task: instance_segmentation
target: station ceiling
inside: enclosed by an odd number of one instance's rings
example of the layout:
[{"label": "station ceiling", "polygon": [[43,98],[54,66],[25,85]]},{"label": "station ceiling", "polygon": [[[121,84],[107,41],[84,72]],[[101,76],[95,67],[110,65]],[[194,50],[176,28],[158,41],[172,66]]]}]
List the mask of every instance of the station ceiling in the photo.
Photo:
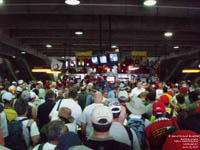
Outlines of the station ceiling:
[{"label": "station ceiling", "polygon": [[[73,56],[75,51],[87,51],[92,50],[94,54],[104,53],[106,51],[112,51],[111,45],[116,45],[119,47],[121,54],[129,55],[131,51],[147,51],[149,56],[154,56],[158,57],[168,55],[171,53],[179,53],[200,48],[200,1],[196,0],[158,0],[157,6],[151,7],[145,7],[143,4],[144,0],[82,0],[80,5],[76,6],[65,5],[64,0],[44,0],[40,1],[32,0],[4,0],[4,4],[0,6],[0,36],[0,41],[14,47],[19,50],[19,52],[24,50],[31,54],[39,56],[55,56],[59,57],[68,56]],[[172,32],[173,36],[168,38],[163,35],[168,31]],[[83,35],[79,36],[75,35],[75,31],[82,31]],[[51,44],[53,48],[47,48],[46,44]],[[174,49],[174,46],[179,46],[179,49]]]}]

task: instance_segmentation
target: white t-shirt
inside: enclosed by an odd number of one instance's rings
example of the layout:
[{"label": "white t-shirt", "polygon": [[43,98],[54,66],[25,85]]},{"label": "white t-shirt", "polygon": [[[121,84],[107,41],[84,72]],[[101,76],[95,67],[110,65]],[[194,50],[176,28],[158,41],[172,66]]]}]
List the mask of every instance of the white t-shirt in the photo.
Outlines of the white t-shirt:
[{"label": "white t-shirt", "polygon": [[75,122],[75,120],[73,123],[69,123],[65,124],[68,128],[68,130],[72,132],[77,133],[77,126]]},{"label": "white t-shirt", "polygon": [[161,97],[163,93],[163,89],[156,89],[156,98],[159,99],[160,97],[160,95]]},{"label": "white t-shirt", "polygon": [[91,123],[91,118],[92,110],[97,106],[102,105],[104,104],[98,104],[94,103],[92,104],[87,106],[84,110],[81,116],[81,117],[80,121],[85,124],[87,124],[86,129],[86,136],[88,136],[92,133],[93,129]]},{"label": "white t-shirt", "polygon": [[133,97],[131,96],[137,97],[143,92],[145,92],[145,89],[144,88],[140,88],[140,89],[137,87],[136,87],[132,89],[131,92],[130,96]]},{"label": "white t-shirt", "polygon": [[45,99],[46,92],[45,89],[41,88],[39,90],[39,98]]},{"label": "white t-shirt", "polygon": [[[127,145],[131,146],[131,142],[129,138],[128,132],[127,131],[123,125],[120,124],[122,123],[117,122],[113,122],[110,128],[109,132],[110,136],[112,136],[115,140],[120,142],[123,143],[127,144]],[[139,144],[137,136],[135,132],[133,132],[135,131],[131,129],[131,130],[133,137],[133,150],[140,150],[140,144]]]},{"label": "white t-shirt", "polygon": [[59,119],[58,115],[58,111],[60,110],[60,108],[65,107],[67,107],[71,109],[72,113],[71,115],[73,116],[77,124],[80,124],[80,119],[82,112],[82,110],[79,104],[78,104],[72,99],[63,99],[61,103],[59,109],[57,112],[57,108],[59,104],[60,100],[57,102],[56,103],[53,108],[49,115],[51,117],[51,121]]},{"label": "white t-shirt", "polygon": [[5,112],[4,111],[0,113],[0,126],[2,133],[2,134],[4,138],[8,136],[8,132],[7,121]]},{"label": "white t-shirt", "polygon": [[[52,144],[48,142],[46,142],[43,147],[43,150],[55,150],[55,149],[57,145]],[[39,149],[39,145],[41,144],[39,144],[32,149],[34,150],[38,150]]]},{"label": "white t-shirt", "polygon": [[[34,120],[30,128],[30,135],[29,137],[29,132],[27,126],[28,123],[30,119],[28,119],[23,121],[22,120],[23,128],[23,134],[27,145],[30,145],[31,137],[38,135],[40,135],[40,134],[39,130],[35,121]],[[18,121],[26,118],[28,117],[18,117],[14,120]]]}]

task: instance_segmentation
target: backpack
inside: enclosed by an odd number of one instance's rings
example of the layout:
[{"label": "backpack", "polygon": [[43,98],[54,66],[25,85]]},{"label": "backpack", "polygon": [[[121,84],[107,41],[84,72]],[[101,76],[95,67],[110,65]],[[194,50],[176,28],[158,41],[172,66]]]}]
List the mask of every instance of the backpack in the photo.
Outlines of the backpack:
[{"label": "backpack", "polygon": [[[23,119],[18,121],[13,120],[13,121],[8,122],[8,134],[9,136],[5,139],[6,145],[9,148],[13,150],[27,150],[28,148],[28,144],[27,146],[26,142],[24,138],[23,131],[23,126],[22,122],[25,120],[28,120],[28,118]],[[33,122],[33,120],[30,120],[27,125],[28,131],[29,129],[29,135],[30,133],[30,128]]]},{"label": "backpack", "polygon": [[142,149],[144,148],[144,144],[145,128],[145,121],[142,117],[141,119],[137,118],[130,118],[127,123],[127,125],[130,129],[131,127],[135,132],[137,136],[138,140],[139,143]]}]

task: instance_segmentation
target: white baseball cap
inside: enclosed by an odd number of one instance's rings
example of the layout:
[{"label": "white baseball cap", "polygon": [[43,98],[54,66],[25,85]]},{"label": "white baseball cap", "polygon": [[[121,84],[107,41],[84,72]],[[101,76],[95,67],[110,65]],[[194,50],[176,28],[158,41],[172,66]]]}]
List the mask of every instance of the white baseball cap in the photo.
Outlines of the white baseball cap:
[{"label": "white baseball cap", "polygon": [[93,86],[93,83],[91,81],[89,84],[88,82],[88,86]]},{"label": "white baseball cap", "polygon": [[111,102],[110,102],[108,106],[109,106],[109,107],[113,114],[114,113],[120,113],[121,109],[120,103],[117,101],[113,101]]},{"label": "white baseball cap", "polygon": [[19,80],[18,83],[18,85],[21,85],[25,82],[23,80]]},{"label": "white baseball cap", "polygon": [[17,86],[12,85],[8,88],[9,91],[17,88],[15,87]]},{"label": "white baseball cap", "polygon": [[18,92],[22,92],[24,90],[19,86],[17,86],[16,91]]},{"label": "white baseball cap", "polygon": [[14,97],[14,95],[9,92],[5,92],[2,96],[2,100],[12,101]]},{"label": "white baseball cap", "polygon": [[113,118],[112,112],[111,111],[109,107],[105,106],[104,106],[100,105],[102,106],[97,106],[93,109],[92,114],[92,115],[91,119],[94,124],[101,125],[106,125],[111,123]]},{"label": "white baseball cap", "polygon": [[118,99],[122,101],[128,101],[128,92],[124,90],[122,91],[120,91],[118,95]]}]

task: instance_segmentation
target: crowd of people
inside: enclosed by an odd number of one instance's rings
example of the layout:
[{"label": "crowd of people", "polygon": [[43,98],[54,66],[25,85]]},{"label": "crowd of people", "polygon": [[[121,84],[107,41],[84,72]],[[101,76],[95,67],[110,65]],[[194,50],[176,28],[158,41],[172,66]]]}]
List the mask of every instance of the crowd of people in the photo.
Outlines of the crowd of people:
[{"label": "crowd of people", "polygon": [[1,145],[13,150],[108,150],[192,150],[200,150],[200,87],[198,83],[193,83],[190,81],[182,81],[179,83],[168,83],[157,81],[154,83],[145,83],[138,80],[136,83],[115,81],[114,83],[103,81],[90,81],[86,79],[79,82],[75,82],[65,83],[61,81],[36,81],[26,82],[22,80],[12,82],[5,80],[0,83],[0,145]]}]

